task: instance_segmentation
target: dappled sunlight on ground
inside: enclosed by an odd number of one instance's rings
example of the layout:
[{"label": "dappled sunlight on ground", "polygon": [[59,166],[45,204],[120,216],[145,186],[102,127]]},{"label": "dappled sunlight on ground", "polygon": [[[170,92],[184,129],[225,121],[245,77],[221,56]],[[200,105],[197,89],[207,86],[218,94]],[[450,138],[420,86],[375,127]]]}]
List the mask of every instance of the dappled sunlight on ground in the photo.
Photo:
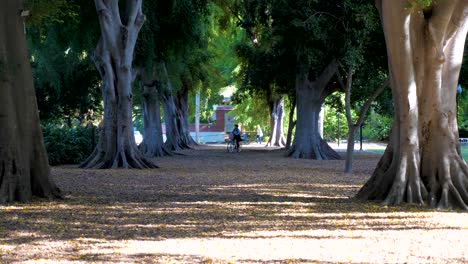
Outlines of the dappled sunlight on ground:
[{"label": "dappled sunlight on ground", "polygon": [[378,155],[361,153],[356,160],[356,173],[347,176],[341,173],[345,161],[328,161],[293,160],[285,157],[281,151],[262,148],[250,148],[241,153],[226,153],[225,148],[201,147],[197,150],[184,151],[184,156],[159,158],[155,160],[161,168],[154,170],[82,170],[72,166],[53,168],[53,176],[66,195],[66,199],[55,201],[38,200],[25,205],[0,206],[0,259],[2,263],[236,263],[284,263],[343,262],[372,263],[393,262],[430,263],[468,263],[468,213],[439,211],[417,206],[384,207],[376,203],[363,203],[352,198],[369,176],[378,160]]}]

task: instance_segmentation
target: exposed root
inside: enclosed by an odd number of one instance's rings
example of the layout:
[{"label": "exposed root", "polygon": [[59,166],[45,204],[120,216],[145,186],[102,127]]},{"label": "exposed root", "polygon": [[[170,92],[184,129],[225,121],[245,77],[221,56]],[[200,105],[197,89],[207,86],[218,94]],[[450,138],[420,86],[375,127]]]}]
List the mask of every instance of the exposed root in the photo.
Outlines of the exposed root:
[{"label": "exposed root", "polygon": [[135,169],[144,169],[159,168],[153,162],[144,157],[139,150],[135,148],[134,150],[128,151],[123,150],[115,153],[111,159],[107,158],[111,155],[106,155],[103,151],[99,151],[97,147],[92,155],[84,162],[80,166],[80,168],[93,169],[107,169],[112,168]]},{"label": "exposed root", "polygon": [[308,147],[298,144],[293,144],[286,155],[293,158],[307,159],[326,160],[340,160],[341,156],[335,151],[321,138],[319,143]]},{"label": "exposed root", "polygon": [[393,180],[392,174],[393,174],[395,170],[396,164],[392,162],[394,153],[393,154],[393,150],[390,146],[386,149],[384,154],[378,163],[376,168],[372,176],[366,183],[359,191],[355,197],[362,200],[384,200],[388,192],[390,187]]},{"label": "exposed root", "polygon": [[398,205],[404,202],[418,204],[427,204],[434,208],[443,209],[459,209],[468,210],[468,166],[457,154],[455,159],[448,159],[454,155],[447,155],[437,163],[433,164],[429,161],[434,161],[434,156],[428,158],[420,164],[422,164],[430,167],[421,172],[417,166],[417,156],[413,156],[401,159],[393,159],[393,153],[387,150],[379,163],[376,170],[371,178],[361,189],[356,196],[360,200],[382,200],[384,205]]},{"label": "exposed root", "polygon": [[414,151],[407,154],[403,154],[399,161],[399,165],[396,173],[394,177],[392,186],[387,196],[383,202],[384,205],[398,205],[403,202],[420,204],[420,205],[424,204],[424,199],[422,193],[426,193],[425,188],[421,183],[419,174],[419,162],[420,160],[418,152]]},{"label": "exposed root", "polygon": [[468,211],[468,185],[462,183],[467,181],[467,175],[462,168],[463,167],[467,167],[466,163],[457,155],[458,156],[455,160],[450,160],[446,157],[440,161],[436,179],[439,179],[439,186],[442,186],[441,190],[431,190],[431,197],[437,197],[437,191],[440,195],[438,201],[434,199],[433,204],[437,201],[436,208],[441,209],[449,209],[460,208]]},{"label": "exposed root", "polygon": [[138,146],[140,147],[138,147],[142,154],[147,157],[158,157],[169,156],[173,156],[172,152],[165,147],[163,146],[151,148],[144,144],[144,141],[143,143]]},{"label": "exposed root", "polygon": [[176,139],[169,140],[171,139],[166,140],[166,141],[163,146],[164,146],[164,148],[171,152],[180,151],[180,150],[189,149],[193,149],[192,146],[189,145],[185,142],[180,139],[181,138],[176,138]]},{"label": "exposed root", "polygon": [[34,196],[52,199],[62,199],[62,194],[60,190],[49,178],[49,169],[41,171],[40,167],[37,171],[32,170],[27,163],[19,164],[13,159],[5,159],[0,164],[0,204],[4,204],[11,203],[16,201],[24,203],[29,201]]}]

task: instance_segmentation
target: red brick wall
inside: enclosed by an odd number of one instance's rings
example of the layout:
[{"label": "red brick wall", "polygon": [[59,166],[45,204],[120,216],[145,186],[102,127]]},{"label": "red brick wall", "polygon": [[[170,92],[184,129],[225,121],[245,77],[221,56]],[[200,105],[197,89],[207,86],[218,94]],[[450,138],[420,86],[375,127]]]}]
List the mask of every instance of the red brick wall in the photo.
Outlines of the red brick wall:
[{"label": "red brick wall", "polygon": [[[225,117],[226,113],[232,110],[232,106],[218,106],[216,110],[216,122],[212,124],[208,125],[209,124],[200,124],[200,132],[226,132],[224,131],[225,125]],[[192,123],[189,127],[190,132],[195,132],[195,125],[193,124]]]}]

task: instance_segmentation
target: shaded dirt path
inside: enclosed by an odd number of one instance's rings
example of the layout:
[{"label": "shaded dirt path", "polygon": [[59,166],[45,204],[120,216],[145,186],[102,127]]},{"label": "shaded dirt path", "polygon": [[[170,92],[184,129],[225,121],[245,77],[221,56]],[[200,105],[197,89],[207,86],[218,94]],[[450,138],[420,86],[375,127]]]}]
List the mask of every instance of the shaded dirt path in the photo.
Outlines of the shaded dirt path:
[{"label": "shaded dirt path", "polygon": [[350,199],[364,183],[376,165],[379,155],[358,153],[353,176],[341,174],[345,161],[316,161],[285,158],[282,151],[253,146],[246,147],[242,153],[227,153],[225,147],[201,146],[195,150],[183,151],[184,155],[155,159],[161,169],[149,170],[83,170],[73,166],[53,167],[53,177],[67,194],[64,201],[49,201],[39,200],[27,205],[0,206],[0,260],[5,263],[267,263],[353,262],[358,263],[406,262],[415,263],[468,263],[468,213],[443,212],[412,206],[386,208],[374,203],[363,203]]}]

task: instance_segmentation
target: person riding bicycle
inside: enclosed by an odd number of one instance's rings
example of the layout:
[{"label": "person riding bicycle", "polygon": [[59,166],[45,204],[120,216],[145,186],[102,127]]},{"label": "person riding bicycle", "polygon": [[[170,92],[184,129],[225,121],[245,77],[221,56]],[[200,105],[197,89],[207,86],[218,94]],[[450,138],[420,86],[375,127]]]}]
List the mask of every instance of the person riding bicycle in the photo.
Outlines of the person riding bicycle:
[{"label": "person riding bicycle", "polygon": [[236,147],[238,150],[240,142],[242,140],[241,137],[241,130],[239,129],[239,125],[236,124],[235,127],[231,133],[232,135],[232,139],[235,140],[236,144]]}]

